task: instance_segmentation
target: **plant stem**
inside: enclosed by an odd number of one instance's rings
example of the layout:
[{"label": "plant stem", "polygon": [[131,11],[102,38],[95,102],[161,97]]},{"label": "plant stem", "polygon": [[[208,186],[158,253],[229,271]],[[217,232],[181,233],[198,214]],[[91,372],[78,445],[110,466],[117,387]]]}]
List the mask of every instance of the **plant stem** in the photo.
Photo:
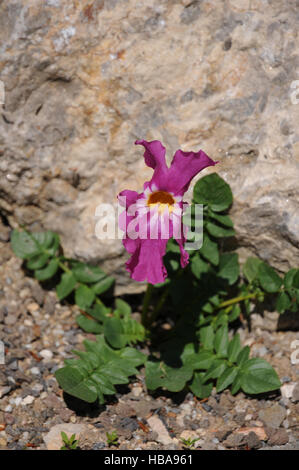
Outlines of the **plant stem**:
[{"label": "plant stem", "polygon": [[218,307],[218,309],[232,305],[248,299],[255,298],[256,296],[257,295],[253,293],[251,294],[250,294],[243,296],[236,297],[232,299],[222,302]]},{"label": "plant stem", "polygon": [[166,287],[163,292],[158,302],[156,307],[153,312],[150,318],[150,324],[151,324],[155,321],[163,306],[168,296],[169,292],[169,287]]},{"label": "plant stem", "polygon": [[144,297],[142,310],[142,314],[141,321],[142,325],[146,327],[148,324],[148,316],[147,318],[148,309],[153,290],[153,285],[149,283],[148,282],[147,287]]},{"label": "plant stem", "polygon": [[66,266],[66,264],[61,261],[60,262],[60,258],[57,258],[58,260],[59,267],[65,272],[69,273],[70,272],[72,271]]}]

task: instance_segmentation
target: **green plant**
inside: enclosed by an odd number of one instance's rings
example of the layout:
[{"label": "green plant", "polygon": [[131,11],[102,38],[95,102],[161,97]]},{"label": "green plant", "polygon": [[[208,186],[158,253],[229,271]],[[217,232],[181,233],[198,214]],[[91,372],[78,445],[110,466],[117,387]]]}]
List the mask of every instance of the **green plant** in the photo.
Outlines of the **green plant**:
[{"label": "green plant", "polygon": [[65,361],[65,367],[57,370],[55,375],[61,387],[68,393],[87,402],[92,403],[98,399],[101,404],[104,403],[104,395],[112,395],[116,393],[115,385],[120,384],[128,384],[130,376],[136,375],[138,371],[136,367],[143,365],[147,357],[136,349],[127,347],[119,350],[113,350],[107,345],[103,336],[98,336],[96,341],[84,340],[85,351],[73,351],[80,359],[70,359]]},{"label": "green plant", "polygon": [[116,430],[115,430],[110,433],[106,432],[107,441],[107,445],[110,447],[111,446],[117,446],[119,445],[118,438],[119,440],[118,435]]},{"label": "green plant", "polygon": [[65,432],[61,432],[61,436],[63,443],[63,445],[60,450],[77,450],[78,442],[76,439],[76,435],[74,433],[69,439]]},{"label": "green plant", "polygon": [[[265,261],[250,256],[241,269],[235,247],[235,231],[229,212],[233,199],[229,185],[216,174],[210,174],[197,182],[194,188],[193,200],[184,219],[190,226],[191,237],[194,223],[195,204],[203,204],[203,243],[200,249],[191,251],[189,264],[183,271],[180,265],[180,249],[173,240],[169,240],[164,260],[168,275],[165,283],[148,287],[142,306],[142,325],[133,317],[130,305],[120,298],[116,299],[115,308],[107,308],[98,296],[103,294],[113,285],[113,279],[105,274],[100,268],[61,256],[58,236],[51,232],[39,234],[15,230],[12,235],[12,246],[16,254],[24,260],[26,268],[32,270],[35,277],[42,282],[49,279],[57,280],[58,284],[56,288],[58,298],[72,300],[80,307],[81,313],[76,319],[79,326],[86,332],[97,334],[96,341],[84,341],[85,351],[74,351],[78,358],[65,361],[65,366],[57,371],[55,375],[61,387],[69,394],[86,401],[104,403],[105,397],[116,393],[116,386],[128,383],[131,377],[139,373],[138,368],[145,365],[145,379],[148,390],[164,389],[174,393],[183,390],[190,390],[199,398],[208,397],[214,385],[219,393],[229,387],[234,395],[240,390],[249,394],[265,393],[280,388],[280,381],[275,371],[264,359],[250,357],[249,347],[242,348],[239,336],[230,334],[230,326],[246,320],[257,304],[261,309],[265,303],[281,313],[287,310],[295,311],[299,309],[299,269],[293,268],[282,277]],[[157,319],[163,313],[171,317],[172,327],[166,332],[161,333]],[[150,356],[140,353],[138,344],[146,341],[150,349]]]},{"label": "green plant", "polygon": [[192,439],[191,437],[187,439],[181,438],[181,442],[182,442],[184,448],[186,449],[190,449],[194,448],[195,443],[200,439],[198,438],[196,438]]}]

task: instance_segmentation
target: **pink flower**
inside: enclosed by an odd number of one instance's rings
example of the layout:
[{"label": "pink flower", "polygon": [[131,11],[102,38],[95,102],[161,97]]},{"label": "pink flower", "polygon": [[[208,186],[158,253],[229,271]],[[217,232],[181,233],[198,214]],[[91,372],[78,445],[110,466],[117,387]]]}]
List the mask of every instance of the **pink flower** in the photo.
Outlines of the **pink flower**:
[{"label": "pink flower", "polygon": [[120,204],[125,207],[125,211],[121,214],[119,222],[121,228],[125,233],[123,240],[124,246],[131,256],[125,265],[133,280],[140,281],[146,281],[151,284],[163,283],[167,276],[167,272],[163,262],[168,240],[173,237],[179,245],[181,254],[181,264],[183,268],[188,264],[189,256],[184,247],[185,239],[182,220],[183,210],[183,195],[187,191],[191,181],[201,170],[216,163],[201,150],[197,152],[184,152],[178,149],[173,158],[170,168],[166,165],[165,156],[165,148],[160,141],[152,141],[138,140],[134,143],[144,146],[145,150],[144,154],[145,164],[154,170],[152,178],[149,182],[145,182],[143,192],[139,193],[129,190],[122,191],[118,196]]}]

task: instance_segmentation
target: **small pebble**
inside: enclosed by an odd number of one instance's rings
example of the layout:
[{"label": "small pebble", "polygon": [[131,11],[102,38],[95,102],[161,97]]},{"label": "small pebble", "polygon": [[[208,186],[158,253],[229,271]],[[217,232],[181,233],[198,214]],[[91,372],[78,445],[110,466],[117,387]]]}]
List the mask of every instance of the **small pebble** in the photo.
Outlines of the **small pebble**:
[{"label": "small pebble", "polygon": [[34,315],[39,309],[39,305],[35,302],[33,303],[31,303],[27,305],[27,310],[29,313]]},{"label": "small pebble", "polygon": [[22,405],[27,406],[25,405],[29,405],[33,403],[35,399],[33,396],[29,395],[22,400]]},{"label": "small pebble", "polygon": [[46,360],[51,360],[53,358],[53,354],[50,350],[46,349],[43,350],[39,352],[41,353],[39,353],[42,358]]}]

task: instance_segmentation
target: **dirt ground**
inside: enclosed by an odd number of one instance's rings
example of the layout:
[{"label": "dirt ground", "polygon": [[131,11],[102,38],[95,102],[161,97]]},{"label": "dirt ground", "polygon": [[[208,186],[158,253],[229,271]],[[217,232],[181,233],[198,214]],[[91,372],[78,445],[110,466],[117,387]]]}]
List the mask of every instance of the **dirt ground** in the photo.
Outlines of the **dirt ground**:
[{"label": "dirt ground", "polygon": [[195,449],[299,449],[299,362],[291,358],[295,340],[299,340],[299,331],[277,331],[277,314],[269,313],[263,317],[256,314],[252,316],[252,328],[250,333],[246,327],[238,329],[243,343],[251,346],[251,354],[268,360],[275,368],[283,384],[280,391],[258,397],[249,397],[240,392],[234,397],[227,391],[220,394],[213,393],[209,399],[199,401],[190,394],[147,393],[142,374],[125,387],[119,388],[119,393],[103,406],[89,405],[63,394],[54,377],[55,370],[62,366],[65,358],[72,357],[72,349],[79,348],[84,338],[93,336],[84,334],[75,323],[76,307],[59,304],[54,292],[43,290],[37,282],[26,276],[21,268],[21,261],[13,255],[8,242],[0,242],[0,339],[5,343],[5,364],[0,366],[0,449],[58,449],[62,446],[60,431],[76,434],[80,449],[108,449],[106,432],[118,431],[118,446],[112,449],[175,449],[183,449],[182,439],[197,439]]}]

